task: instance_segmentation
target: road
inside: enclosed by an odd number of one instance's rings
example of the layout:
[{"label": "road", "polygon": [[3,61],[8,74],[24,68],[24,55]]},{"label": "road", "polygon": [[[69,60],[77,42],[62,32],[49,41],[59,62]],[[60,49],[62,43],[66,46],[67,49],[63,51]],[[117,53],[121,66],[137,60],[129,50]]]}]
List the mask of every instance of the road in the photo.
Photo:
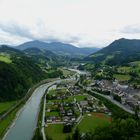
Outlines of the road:
[{"label": "road", "polygon": [[[43,140],[47,140],[46,139],[44,128],[46,124],[45,123],[45,117],[46,103],[46,95],[45,95],[44,100],[43,112],[42,121],[42,126],[41,133],[42,131]],[[51,87],[52,89],[52,86],[61,82],[67,81],[65,82],[70,81],[72,81],[76,79],[74,77],[70,77],[72,78],[64,79],[57,80],[55,81],[50,83],[47,89],[48,89],[48,92]],[[44,90],[44,95],[45,93],[45,92]],[[58,123],[59,123],[59,122],[58,121]],[[63,122],[62,121],[62,123],[63,123]]]},{"label": "road", "polygon": [[84,89],[88,91],[94,92],[94,93],[107,99],[122,109],[129,113],[134,114],[134,111],[133,111],[122,104],[118,102],[109,96],[98,93],[99,92],[92,91],[92,88],[90,87],[85,87],[82,85],[81,84],[79,85],[83,87],[83,89]]},{"label": "road", "polygon": [[91,90],[91,92],[95,92],[94,93],[107,99],[116,105],[124,110],[129,113],[134,114],[134,111],[131,110],[125,107],[125,106],[111,98],[110,96],[104,95]]},{"label": "road", "polygon": [[43,111],[42,120],[42,126],[41,133],[42,131],[43,140],[46,140],[45,131],[44,133],[45,121],[45,115],[46,103],[46,96],[45,94],[44,101]]}]

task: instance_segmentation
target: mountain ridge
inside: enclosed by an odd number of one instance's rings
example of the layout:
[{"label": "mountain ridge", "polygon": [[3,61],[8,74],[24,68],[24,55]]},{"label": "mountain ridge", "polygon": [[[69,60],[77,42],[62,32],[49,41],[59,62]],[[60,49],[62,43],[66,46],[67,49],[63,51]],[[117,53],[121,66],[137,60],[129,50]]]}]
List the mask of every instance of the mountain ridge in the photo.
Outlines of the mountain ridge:
[{"label": "mountain ridge", "polygon": [[124,63],[128,63],[132,61],[140,60],[140,40],[136,39],[128,39],[123,38],[116,40],[111,43],[111,44],[104,48],[92,54],[87,57],[84,58],[84,60],[89,61],[91,61],[95,63],[103,63],[111,65],[118,65]]},{"label": "mountain ridge", "polygon": [[35,41],[31,41],[27,42],[24,43],[14,47],[15,48],[20,50],[24,50],[28,48],[38,48],[42,50],[48,50],[60,55],[66,55],[71,56],[71,55],[75,56],[82,55],[80,56],[85,56],[97,51],[98,50],[100,49],[98,48],[79,48],[73,45],[60,42],[55,42],[47,43],[42,41],[36,40]]}]

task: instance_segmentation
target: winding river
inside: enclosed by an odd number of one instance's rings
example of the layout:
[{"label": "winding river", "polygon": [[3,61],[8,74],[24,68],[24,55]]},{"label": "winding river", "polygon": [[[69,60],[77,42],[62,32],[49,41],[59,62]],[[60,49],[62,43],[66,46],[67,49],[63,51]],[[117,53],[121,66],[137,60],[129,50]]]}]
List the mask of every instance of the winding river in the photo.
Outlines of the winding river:
[{"label": "winding river", "polygon": [[[3,140],[31,140],[33,136],[33,134],[37,124],[37,121],[39,110],[41,99],[43,96],[47,88],[55,83],[58,83],[62,81],[74,80],[75,79],[71,77],[70,79],[61,80],[57,80],[53,82],[47,83],[40,86],[36,89],[30,98],[26,103],[22,109],[20,111],[19,115],[14,122],[4,137]],[[71,70],[75,71],[79,74],[83,74],[84,73],[77,70],[71,69]]]},{"label": "winding river", "polygon": [[7,133],[3,139],[6,140],[31,140],[32,137],[37,123],[37,118],[39,110],[41,99],[42,98],[44,94],[46,89],[55,82],[51,82],[40,86],[36,89],[30,98],[26,103],[22,109],[21,108],[20,113],[19,115]]}]

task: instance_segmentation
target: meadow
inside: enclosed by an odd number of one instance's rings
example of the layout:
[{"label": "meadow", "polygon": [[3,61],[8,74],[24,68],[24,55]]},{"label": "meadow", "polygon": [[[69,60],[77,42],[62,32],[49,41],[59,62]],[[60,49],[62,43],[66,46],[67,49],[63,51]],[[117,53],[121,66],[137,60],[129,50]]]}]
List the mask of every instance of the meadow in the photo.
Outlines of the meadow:
[{"label": "meadow", "polygon": [[131,79],[131,76],[130,75],[120,74],[114,74],[113,77],[119,81],[123,82],[121,81],[127,81]]},{"label": "meadow", "polygon": [[102,113],[92,113],[88,114],[85,114],[82,120],[79,124],[78,127],[81,133],[82,131],[83,133],[92,131],[92,132],[98,127],[100,127],[108,125],[111,123],[111,119],[110,116],[107,115]]},{"label": "meadow", "polygon": [[12,62],[9,56],[7,55],[0,55],[0,61],[2,61],[6,63],[11,63]]},{"label": "meadow", "polygon": [[17,101],[12,101],[8,102],[0,102],[0,114],[4,113],[5,112],[13,106],[16,102]]},{"label": "meadow", "polygon": [[50,124],[52,125],[48,125],[45,129],[45,133],[47,136],[48,137],[53,139],[54,140],[65,140],[69,135],[70,137],[71,133],[64,134],[63,131],[63,126],[64,128],[63,124]]},{"label": "meadow", "polygon": [[6,117],[2,120],[0,120],[0,137],[1,139],[4,135],[6,131],[14,119],[16,115],[16,114],[20,107],[17,107],[15,110],[10,113],[8,113],[10,114],[6,116],[8,117]]},{"label": "meadow", "polygon": [[[75,126],[74,125],[73,131],[74,131],[76,127],[78,127],[79,131],[82,133],[93,131],[98,127],[106,126],[110,124],[111,123],[111,119],[110,116],[107,115],[102,113],[89,113],[91,114],[86,114],[84,115],[82,121],[77,125],[79,126]],[[52,124],[48,125],[45,129],[45,132],[47,136],[48,137],[53,139],[54,140],[65,140],[67,137],[72,135],[72,131],[71,133],[63,133],[63,126],[64,128],[63,124]]]}]

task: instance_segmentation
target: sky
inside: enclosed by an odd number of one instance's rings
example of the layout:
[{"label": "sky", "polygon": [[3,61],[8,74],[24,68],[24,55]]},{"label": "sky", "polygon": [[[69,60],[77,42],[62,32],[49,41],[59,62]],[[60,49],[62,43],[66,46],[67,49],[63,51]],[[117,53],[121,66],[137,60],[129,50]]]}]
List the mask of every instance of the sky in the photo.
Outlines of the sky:
[{"label": "sky", "polygon": [[113,41],[120,38],[136,39],[140,39],[140,0],[0,0],[0,44],[17,45],[27,41],[34,40],[39,40],[47,42],[58,41],[73,44],[79,47],[105,47]]}]

